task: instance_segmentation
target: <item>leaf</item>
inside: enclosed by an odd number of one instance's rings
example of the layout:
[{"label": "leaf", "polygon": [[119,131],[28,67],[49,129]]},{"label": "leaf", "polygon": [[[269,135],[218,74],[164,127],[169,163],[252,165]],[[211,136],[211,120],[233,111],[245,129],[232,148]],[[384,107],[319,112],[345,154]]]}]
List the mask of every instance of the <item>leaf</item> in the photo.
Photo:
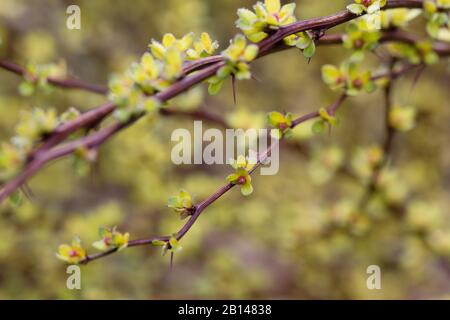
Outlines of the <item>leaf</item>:
[{"label": "leaf", "polygon": [[282,123],[286,122],[285,116],[279,112],[276,111],[268,113],[267,118],[267,120],[268,124],[275,127]]},{"label": "leaf", "polygon": [[263,40],[268,37],[268,34],[264,32],[257,32],[247,35],[247,36],[249,40],[255,43],[257,43]]},{"label": "leaf", "polygon": [[211,95],[217,95],[220,91],[223,85],[223,81],[219,81],[215,83],[209,83],[208,89],[208,93]]},{"label": "leaf", "polygon": [[160,43],[154,40],[152,40],[152,42],[149,46],[154,57],[160,60],[163,60],[166,50],[164,46]]},{"label": "leaf", "polygon": [[316,47],[314,41],[311,41],[310,45],[303,51],[304,57],[308,59],[313,57],[315,53],[316,49]]},{"label": "leaf", "polygon": [[214,52],[214,48],[215,49],[212,41],[211,38],[208,33],[204,32],[201,35],[201,42],[205,51],[209,54],[211,54]]},{"label": "leaf", "polygon": [[338,79],[341,75],[341,71],[336,67],[333,65],[331,65],[327,64],[329,65],[324,65],[321,70],[322,72],[322,77],[325,83],[328,84],[335,84]]},{"label": "leaf", "polygon": [[354,14],[359,15],[363,13],[365,8],[363,5],[357,4],[351,4],[347,6],[347,8],[350,12]]},{"label": "leaf", "polygon": [[247,196],[248,196],[253,193],[253,187],[250,182],[249,182],[245,183],[245,184],[241,186],[241,191],[242,195]]},{"label": "leaf", "polygon": [[221,67],[217,72],[217,77],[221,79],[226,79],[232,72],[233,71],[231,67],[229,66],[223,66],[225,67]]},{"label": "leaf", "polygon": [[105,252],[104,251],[108,250],[108,247],[103,239],[96,241],[91,245],[94,247],[94,248],[100,251],[101,251]]},{"label": "leaf", "polygon": [[15,191],[10,195],[9,199],[13,205],[14,204],[16,206],[21,206],[23,203],[23,199],[22,195],[20,191]]},{"label": "leaf", "polygon": [[239,175],[235,173],[228,175],[226,179],[228,181],[231,183],[233,183],[237,181],[239,177]]},{"label": "leaf", "polygon": [[244,8],[240,8],[242,9],[238,9],[237,14],[239,17],[240,18],[237,23],[239,24],[238,27],[243,28],[250,27],[256,22],[257,18],[256,14],[249,10]]},{"label": "leaf", "polygon": [[163,37],[162,42],[163,46],[167,48],[173,45],[176,41],[176,37],[171,33],[166,33]]},{"label": "leaf", "polygon": [[315,122],[312,127],[312,132],[315,134],[320,134],[324,132],[325,128],[325,121],[323,120],[319,120]]},{"label": "leaf", "polygon": [[32,95],[34,93],[35,89],[35,85],[33,83],[26,81],[22,81],[24,82],[21,82],[18,88],[20,95],[27,97]]},{"label": "leaf", "polygon": [[281,7],[280,0],[265,0],[265,6],[269,14],[274,14],[279,12]]},{"label": "leaf", "polygon": [[178,50],[183,51],[185,51],[191,47],[194,39],[194,34],[191,32],[187,34],[184,37],[177,41],[177,46]]},{"label": "leaf", "polygon": [[153,240],[152,243],[152,245],[157,246],[166,246],[166,242],[161,240]]},{"label": "leaf", "polygon": [[250,45],[248,46],[247,46],[244,52],[244,57],[247,62],[253,61],[257,56],[258,54],[259,49],[258,46],[254,45]]},{"label": "leaf", "polygon": [[291,3],[284,5],[281,9],[279,13],[280,16],[284,17],[288,17],[293,15],[296,7],[296,3]]},{"label": "leaf", "polygon": [[380,3],[379,1],[375,1],[372,5],[370,5],[367,9],[368,14],[372,14],[380,10]]}]

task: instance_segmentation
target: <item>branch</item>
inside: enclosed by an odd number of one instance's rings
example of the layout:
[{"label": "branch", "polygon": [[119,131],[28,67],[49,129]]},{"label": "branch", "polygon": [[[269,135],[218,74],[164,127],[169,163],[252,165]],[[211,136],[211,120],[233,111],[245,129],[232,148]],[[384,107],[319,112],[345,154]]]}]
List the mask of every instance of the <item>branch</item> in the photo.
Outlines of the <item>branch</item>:
[{"label": "branch", "polygon": [[[88,128],[93,127],[99,124],[115,110],[116,106],[111,103],[106,103],[83,114],[78,118],[72,121],[66,123],[57,128],[54,132],[48,135],[41,146],[30,153],[28,161],[32,160],[36,154],[49,149],[63,141],[72,133],[82,128]],[[392,31],[385,31],[381,37],[380,42],[385,42],[398,41],[413,44],[419,42],[421,38],[414,35],[396,30]],[[183,73],[187,75],[193,72],[204,69],[204,68],[213,64],[223,62],[223,56],[213,56],[186,63]],[[336,33],[338,34],[323,35],[316,45],[332,45],[342,43],[344,34]],[[442,42],[433,42],[434,51],[441,56],[446,56],[450,55],[450,45]],[[24,71],[23,67],[10,62],[0,60],[0,66],[19,75],[23,75]],[[293,48],[283,44],[279,44],[267,52],[260,55],[260,57],[280,51]],[[52,84],[64,87],[69,87],[66,80],[48,79]],[[178,111],[172,112],[167,109],[163,109],[159,112],[165,116],[175,113],[182,115]],[[200,113],[193,112],[190,114],[186,114],[186,116],[194,117],[199,116],[202,118]],[[99,85],[91,85],[84,83],[81,87],[85,88],[90,86],[101,88]],[[210,120],[220,123],[220,120],[211,118]],[[103,94],[107,93],[106,88],[102,88]],[[211,116],[205,115],[207,120]]]},{"label": "branch", "polygon": [[[210,196],[194,207],[195,209],[192,215],[182,228],[176,233],[177,240],[181,240],[192,227],[205,209],[211,205],[236,185],[230,183],[223,186]],[[271,153],[274,146],[280,143],[280,140],[277,140],[264,151],[258,155],[258,162],[248,173],[252,174],[258,169]],[[133,240],[129,242],[129,246],[132,247],[152,244],[153,240],[169,241],[170,236],[157,236],[138,240]],[[307,121],[320,117],[319,112],[311,112],[293,120],[291,127],[292,130],[299,125]],[[372,79],[378,79],[382,77],[388,77],[392,80],[395,79],[411,70],[412,66],[407,66],[398,71],[390,71],[387,74],[374,76]],[[327,108],[327,113],[334,116],[343,103],[348,97],[346,94],[342,94],[336,101]],[[91,261],[99,259],[109,255],[117,251],[117,249],[113,249],[109,251],[91,255],[88,255],[85,260],[80,263],[86,264]]]},{"label": "branch", "polygon": [[[229,183],[220,188],[207,198],[194,207],[195,209],[190,218],[176,234],[177,241],[178,240],[182,239],[192,227],[205,209],[207,208],[220,198],[236,185]],[[168,242],[171,236],[156,236],[149,238],[129,241],[128,247],[132,247],[152,244],[153,241],[158,240]],[[258,160],[256,164],[249,172],[249,174],[253,174],[270,155],[273,148],[279,144],[280,140],[277,140],[264,151],[258,155]],[[290,128],[293,129],[302,123],[320,116],[318,112],[311,112],[294,120]],[[109,255],[117,251],[115,247],[114,249],[104,252],[87,256],[80,264],[86,264],[92,261]],[[347,97],[344,93],[332,105],[327,108],[329,114],[335,114]]]},{"label": "branch", "polygon": [[[50,77],[46,79],[49,83],[55,86],[70,89],[76,89],[83,90],[95,93],[104,95],[108,92],[107,88],[100,85],[90,83],[73,78],[59,79]],[[14,63],[6,60],[0,59],[0,68],[7,70],[21,76],[25,76],[27,73],[25,68]]]},{"label": "branch", "polygon": [[[83,127],[98,123],[116,108],[112,103],[106,103],[99,108],[94,109],[84,114],[74,121],[69,122],[57,129],[58,133],[51,135],[48,141],[40,148],[32,154],[21,174],[5,184],[0,193],[0,203],[3,200],[48,162],[71,153],[78,148],[82,146],[86,148],[96,148],[118,132],[131,125],[143,116],[144,112],[136,115],[124,123],[116,123],[84,138],[71,142],[59,147],[54,147],[67,138],[70,133]],[[258,44],[260,51],[258,58],[265,56],[273,51],[277,51],[276,45],[289,35],[308,30],[322,31],[359,17],[347,11],[342,11],[334,15],[300,21],[282,28]],[[214,75],[226,63],[219,57],[209,57],[196,62],[188,63],[185,67],[186,72],[196,72],[192,74],[188,74],[166,90],[155,95],[156,99],[165,102]],[[422,8],[422,1],[414,0],[390,0],[384,9],[403,7],[410,8]]]},{"label": "branch", "polygon": [[387,164],[391,154],[393,142],[395,135],[396,131],[390,124],[389,117],[392,107],[392,94],[394,81],[397,77],[393,77],[393,69],[395,61],[393,59],[390,63],[389,68],[390,80],[387,84],[384,89],[384,117],[385,135],[383,143],[383,153],[382,158],[379,162],[375,167],[367,185],[366,190],[363,196],[360,201],[359,206],[359,210],[364,210],[369,202],[374,193],[377,191],[377,184],[379,180],[380,174]]}]

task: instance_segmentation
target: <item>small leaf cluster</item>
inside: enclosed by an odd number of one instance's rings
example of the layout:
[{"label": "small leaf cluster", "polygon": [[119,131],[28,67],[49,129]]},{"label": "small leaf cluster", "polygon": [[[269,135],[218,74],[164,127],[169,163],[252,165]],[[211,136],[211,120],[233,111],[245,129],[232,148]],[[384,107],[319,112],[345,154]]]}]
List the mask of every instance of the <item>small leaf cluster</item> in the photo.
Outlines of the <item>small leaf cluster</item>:
[{"label": "small leaf cluster", "polygon": [[417,64],[424,63],[428,65],[434,64],[439,61],[439,57],[437,53],[433,49],[433,45],[431,41],[424,40],[426,41],[421,41],[414,44],[398,43],[392,43],[387,46],[388,51],[392,56],[403,59],[407,59],[411,64]]},{"label": "small leaf cluster", "polygon": [[358,147],[355,151],[351,159],[351,167],[353,171],[359,178],[364,179],[369,179],[372,175],[375,168],[380,164],[384,157],[384,151],[378,146],[374,145],[372,146],[362,147]]},{"label": "small leaf cluster", "polygon": [[280,0],[266,0],[263,2],[258,2],[253,6],[254,12],[244,8],[239,9],[237,12],[239,18],[236,22],[236,26],[245,34],[250,41],[257,43],[268,37],[270,33],[277,30],[281,27],[297,21],[294,15],[294,11],[296,7],[296,3],[289,3],[281,7]]},{"label": "small leaf cluster", "polygon": [[[120,251],[127,248],[129,240],[129,233],[122,233],[118,232],[116,227],[110,228],[100,227],[99,232],[100,240],[96,241],[91,245],[98,250],[104,252],[115,249],[118,251]],[[81,239],[77,236],[75,236],[70,244],[63,244],[58,247],[57,258],[70,264],[77,264],[83,262],[87,257],[87,253],[85,249],[81,243]]]},{"label": "small leaf cluster", "polygon": [[393,128],[399,131],[405,132],[410,130],[414,128],[417,112],[415,108],[404,106],[395,105],[391,109],[389,113],[389,125]]},{"label": "small leaf cluster", "polygon": [[30,112],[28,111],[21,113],[20,121],[15,128],[15,135],[11,138],[10,142],[5,142],[0,145],[0,181],[4,181],[14,176],[19,171],[26,160],[28,154],[34,145],[50,134],[60,125],[65,122],[78,117],[79,113],[75,108],[70,108],[59,117],[54,108],[43,109],[39,108],[35,108]]},{"label": "small leaf cluster", "polygon": [[15,129],[16,133],[9,143],[2,143],[0,147],[0,181],[6,180],[12,177],[19,171],[27,157],[28,152],[30,151],[34,144],[50,133],[59,125],[60,121],[55,110],[51,108],[46,110],[38,108],[36,108],[31,112],[24,112],[21,114],[21,118]]},{"label": "small leaf cluster", "polygon": [[345,91],[348,96],[355,96],[363,92],[371,93],[376,89],[375,83],[371,80],[371,71],[360,71],[354,62],[343,62],[339,68],[333,65],[324,65],[322,68],[322,77],[324,82],[334,91]]},{"label": "small leaf cluster", "polygon": [[313,36],[308,32],[299,32],[301,33],[294,34],[284,38],[284,43],[289,46],[294,46],[302,50],[303,54],[305,58],[309,59],[313,57],[316,51],[316,45]]},{"label": "small leaf cluster", "polygon": [[[267,0],[263,3],[259,2],[253,7],[255,12],[242,8],[237,11],[239,18],[236,22],[237,27],[242,30],[249,40],[256,43],[261,41],[269,36],[269,34],[279,29],[281,27],[296,22],[297,20],[294,14],[296,3],[291,3],[281,6],[280,1],[278,0]],[[305,57],[309,59],[315,54],[316,46],[312,36],[307,32],[300,32],[284,38],[284,42],[286,45],[296,47],[302,50]]]},{"label": "small leaf cluster", "polygon": [[19,85],[18,89],[19,93],[23,96],[31,96],[35,92],[37,88],[43,89],[44,91],[48,91],[51,89],[48,85],[48,78],[52,77],[57,78],[63,79],[67,77],[67,67],[65,62],[62,59],[59,63],[41,64],[35,64],[31,63],[27,64],[24,74],[24,79]]},{"label": "small leaf cluster", "polygon": [[271,130],[271,136],[277,139],[280,139],[284,137],[288,137],[292,133],[293,115],[290,113],[283,114],[279,112],[274,111],[267,114],[267,123],[272,127],[276,129]]},{"label": "small leaf cluster", "polygon": [[313,125],[312,127],[312,131],[314,134],[318,134],[322,133],[327,125],[331,128],[332,127],[337,125],[338,123],[337,118],[329,113],[327,109],[323,108],[319,109],[319,114],[321,119],[316,121]]},{"label": "small leaf cluster", "polygon": [[31,146],[32,143],[44,137],[51,132],[59,125],[60,121],[57,114],[56,110],[52,108],[46,109],[36,108],[29,112],[24,112],[21,114],[21,118],[18,124],[15,129],[16,133],[15,140],[16,144],[24,146]]},{"label": "small leaf cluster", "polygon": [[246,38],[243,35],[239,34],[234,37],[227,49],[222,52],[222,55],[226,61],[226,65],[220,68],[214,77],[212,77],[208,80],[209,86],[208,90],[209,94],[214,95],[218,93],[222,87],[224,80],[228,78],[231,75],[238,80],[247,80],[251,78],[250,65],[248,64],[258,56],[259,47],[253,44],[247,44]]},{"label": "small leaf cluster", "polygon": [[372,51],[377,48],[379,44],[379,40],[381,37],[381,32],[372,30],[367,23],[366,20],[359,19],[349,23],[346,28],[346,32],[343,38],[343,44],[345,48],[355,50],[350,60],[356,61],[361,61],[364,57],[364,52],[368,51]]},{"label": "small leaf cluster", "polygon": [[125,249],[128,245],[129,237],[129,233],[121,233],[117,231],[117,227],[116,226],[112,228],[108,228],[104,227],[99,228],[99,235],[101,239],[93,243],[93,247],[99,250],[104,252],[115,248],[119,251]]},{"label": "small leaf cluster", "polygon": [[152,245],[162,247],[161,253],[163,257],[167,252],[174,253],[181,251],[183,249],[178,240],[177,239],[177,234],[173,234],[168,241],[160,240],[156,240],[152,241]]},{"label": "small leaf cluster", "polygon": [[81,239],[77,236],[75,236],[72,241],[71,244],[63,244],[58,247],[58,251],[56,255],[59,259],[66,262],[66,263],[73,264],[77,264],[86,259],[86,250],[82,247],[81,243]]},{"label": "small leaf cluster", "polygon": [[247,158],[241,154],[236,160],[232,160],[231,166],[234,168],[235,172],[227,177],[227,181],[235,185],[240,185],[242,195],[247,196],[253,193],[253,187],[251,183],[251,177],[249,171],[253,168],[256,163],[256,159]]},{"label": "small leaf cluster", "polygon": [[219,46],[219,43],[216,41],[212,41],[210,36],[207,32],[203,32],[200,37],[200,40],[193,43],[193,48],[187,50],[187,55],[188,59],[193,60],[206,57],[211,56]]},{"label": "small leaf cluster", "polygon": [[212,55],[218,47],[217,41],[212,41],[208,33],[202,33],[199,39],[196,40],[193,33],[189,33],[178,40],[173,34],[169,33],[164,35],[161,42],[154,40],[149,44],[149,52],[144,53],[139,62],[132,63],[125,73],[121,75],[116,75],[111,78],[109,85],[109,99],[119,107],[115,112],[115,117],[120,121],[126,121],[134,115],[145,111],[149,113],[153,113],[161,106],[161,102],[151,96],[166,89],[178,80],[184,76],[183,69],[184,63],[189,60],[193,60]]},{"label": "small leaf cluster", "polygon": [[439,12],[438,10],[439,8],[448,9],[450,8],[450,0],[426,0],[423,5],[424,5],[425,16],[428,21],[426,27],[427,33],[433,38],[438,39],[444,41],[450,41],[450,20],[448,12]]},{"label": "small leaf cluster", "polygon": [[178,195],[170,197],[168,200],[168,207],[172,209],[176,212],[180,214],[180,219],[184,219],[191,215],[195,209],[194,205],[193,204],[191,195],[185,190],[180,190]]}]

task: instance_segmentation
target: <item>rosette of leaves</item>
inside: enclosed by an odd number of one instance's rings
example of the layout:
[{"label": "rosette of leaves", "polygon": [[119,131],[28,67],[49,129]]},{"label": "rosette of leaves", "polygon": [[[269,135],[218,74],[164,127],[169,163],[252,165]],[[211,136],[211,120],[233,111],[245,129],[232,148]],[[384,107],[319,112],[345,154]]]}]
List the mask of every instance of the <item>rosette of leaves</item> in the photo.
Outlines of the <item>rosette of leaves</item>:
[{"label": "rosette of leaves", "polygon": [[67,77],[67,67],[65,61],[61,60],[61,61],[57,63],[43,64],[35,64],[31,63],[27,64],[24,74],[24,80],[19,85],[18,89],[19,93],[23,96],[31,96],[36,90],[38,88],[42,89],[47,92],[51,89],[48,85],[48,78],[52,77],[59,78],[63,79]]},{"label": "rosette of leaves", "polygon": [[289,3],[281,7],[280,0],[266,0],[263,2],[258,2],[253,6],[254,12],[244,8],[239,9],[237,12],[239,18],[236,22],[236,26],[245,34],[250,41],[255,42],[259,42],[266,38],[272,32],[279,29],[281,27],[292,23],[296,21],[294,14],[294,11],[296,7],[296,3]]},{"label": "rosette of leaves", "polygon": [[409,131],[414,128],[417,111],[415,108],[404,106],[394,105],[391,109],[389,113],[389,123],[390,127],[396,130],[404,132]]},{"label": "rosette of leaves", "polygon": [[354,62],[343,62],[339,68],[333,65],[324,65],[322,68],[322,77],[324,82],[334,91],[345,91],[346,95],[355,96],[363,92],[371,93],[376,89],[375,83],[371,80],[371,71],[360,71]]},{"label": "rosette of leaves", "polygon": [[312,128],[313,133],[318,134],[322,133],[325,129],[325,128],[328,124],[329,128],[330,128],[337,125],[338,123],[337,118],[329,113],[327,109],[323,108],[319,109],[319,114],[321,119],[316,121],[313,125]]},{"label": "rosette of leaves", "polygon": [[236,160],[232,160],[231,165],[234,168],[235,172],[227,177],[227,180],[232,184],[240,186],[241,193],[245,196],[249,196],[253,191],[253,187],[251,183],[251,177],[249,171],[253,168],[256,163],[256,159],[249,159],[241,155]]},{"label": "rosette of leaves", "polygon": [[209,84],[208,92],[212,95],[217,94],[220,90],[225,79],[231,75],[238,80],[247,80],[251,78],[250,65],[248,64],[258,56],[259,47],[253,44],[247,44],[246,39],[242,34],[236,35],[228,48],[221,53],[226,62],[226,65],[219,69],[216,75],[208,80]]},{"label": "rosette of leaves", "polygon": [[129,233],[125,233],[123,234],[117,231],[117,227],[116,226],[111,229],[103,227],[99,228],[99,235],[101,239],[97,241],[92,244],[94,248],[104,252],[112,249],[116,249],[120,251],[124,249],[128,246],[129,237]]},{"label": "rosette of leaves", "polygon": [[390,54],[395,57],[403,59],[407,59],[411,64],[419,64],[423,62],[429,65],[437,63],[439,61],[439,57],[437,53],[433,49],[433,45],[431,41],[424,40],[413,45],[399,42],[388,44],[387,48]]},{"label": "rosette of leaves", "polygon": [[293,117],[291,113],[282,114],[279,112],[274,111],[267,114],[267,122],[270,126],[275,128],[271,130],[271,136],[277,139],[280,139],[284,137],[289,137],[292,132]]},{"label": "rosette of leaves", "polygon": [[77,264],[86,259],[86,252],[84,248],[82,247],[81,243],[81,239],[77,236],[75,236],[72,241],[70,245],[68,244],[64,244],[60,245],[58,249],[58,253],[56,254],[57,258],[70,264]]},{"label": "rosette of leaves", "polygon": [[144,111],[151,112],[155,110],[160,106],[160,102],[156,99],[149,97],[142,91],[141,87],[134,82],[130,69],[127,72],[121,75],[114,75],[109,82],[109,92],[108,97],[117,107],[114,113],[114,117],[121,122],[126,122],[134,115]]},{"label": "rosette of leaves", "polygon": [[12,140],[17,147],[28,151],[33,145],[36,142],[40,141],[44,137],[54,131],[54,129],[61,123],[55,109],[51,108],[47,109],[35,108],[30,112],[22,112],[20,120],[15,129],[16,133]]},{"label": "rosette of leaves", "polygon": [[163,257],[167,252],[169,252],[173,254],[182,250],[182,247],[177,239],[177,234],[172,234],[172,235],[168,241],[158,240],[151,241],[154,246],[159,246],[163,249],[160,250]]},{"label": "rosette of leaves", "polygon": [[195,42],[194,41],[193,48],[187,50],[187,55],[188,59],[194,60],[197,59],[207,57],[212,55],[219,46],[219,43],[216,41],[212,41],[210,36],[207,32],[203,32],[200,37],[200,40],[199,40]]},{"label": "rosette of leaves", "polygon": [[189,33],[178,40],[173,34],[169,33],[164,35],[161,42],[154,40],[149,45],[150,52],[144,53],[139,62],[132,63],[128,69],[121,75],[116,75],[111,78],[109,85],[109,99],[118,106],[114,114],[118,120],[124,122],[134,115],[145,111],[150,114],[159,109],[161,102],[151,96],[166,89],[183,76],[183,65],[188,60],[193,60],[212,55],[218,46],[217,41],[212,41],[208,33],[202,33],[199,40],[194,40],[194,33]]},{"label": "rosette of leaves", "polygon": [[160,61],[164,61],[169,49],[174,48],[180,52],[184,52],[188,50],[192,46],[194,39],[194,33],[189,33],[178,40],[172,33],[166,33],[163,37],[161,42],[157,41],[153,39],[149,45],[149,47],[153,56]]},{"label": "rosette of leaves", "polygon": [[368,51],[372,51],[377,48],[379,42],[378,42],[381,37],[381,33],[370,29],[365,20],[357,20],[348,24],[346,28],[346,32],[343,38],[343,44],[345,48],[355,50],[351,58],[352,61],[361,61],[364,57],[364,52]]},{"label": "rosette of leaves", "polygon": [[179,214],[181,219],[184,219],[190,216],[195,210],[195,208],[193,204],[191,195],[185,190],[180,190],[178,195],[170,197],[168,200],[168,207],[172,209]]}]

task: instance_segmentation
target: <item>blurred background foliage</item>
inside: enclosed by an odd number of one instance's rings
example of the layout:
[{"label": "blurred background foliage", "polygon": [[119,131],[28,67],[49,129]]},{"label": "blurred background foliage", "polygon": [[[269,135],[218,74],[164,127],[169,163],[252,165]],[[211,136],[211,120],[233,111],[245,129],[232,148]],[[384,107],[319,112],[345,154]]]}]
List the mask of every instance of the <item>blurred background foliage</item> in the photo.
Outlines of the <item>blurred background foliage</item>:
[{"label": "blurred background foliage", "polygon": [[[54,257],[58,244],[69,241],[74,234],[79,234],[91,253],[98,226],[118,226],[120,231],[129,231],[132,239],[174,232],[183,224],[166,206],[167,198],[183,187],[200,201],[224,183],[230,168],[226,166],[174,166],[170,160],[170,134],[176,127],[192,128],[192,119],[160,118],[142,121],[121,133],[101,148],[98,161],[85,175],[78,175],[71,158],[52,163],[29,182],[34,196],[18,207],[10,203],[3,204],[0,210],[0,298],[81,298],[122,298],[151,299],[174,298],[261,298],[265,299],[352,298],[448,298],[450,281],[450,220],[449,77],[445,61],[427,69],[413,90],[411,75],[398,81],[394,99],[398,104],[415,106],[419,111],[418,125],[410,133],[396,135],[392,160],[383,177],[381,187],[365,210],[353,210],[364,193],[364,180],[370,172],[370,155],[383,139],[383,109],[381,92],[349,99],[339,113],[341,123],[330,135],[312,136],[309,122],[298,128],[292,141],[282,148],[280,171],[276,176],[254,176],[254,195],[246,199],[235,189],[210,207],[181,242],[185,250],[175,256],[175,269],[170,273],[168,257],[161,257],[158,248],[150,247],[132,248],[82,267],[82,291],[66,290],[66,266]],[[234,26],[238,7],[251,7],[254,1],[156,0],[117,1],[1,0],[0,5],[0,34],[3,40],[0,56],[22,64],[28,61],[46,63],[66,59],[71,75],[105,85],[111,73],[124,71],[129,63],[138,59],[152,38],[158,39],[168,31],[180,36],[190,31],[207,31],[224,46],[237,31]],[[187,109],[202,106],[239,127],[262,127],[265,112],[276,110],[300,115],[327,105],[337,98],[320,79],[320,66],[326,63],[337,64],[352,53],[339,46],[320,48],[310,64],[294,49],[256,61],[252,68],[259,81],[238,82],[238,103],[234,107],[229,85],[216,97],[203,99],[204,85],[190,96],[171,104]],[[61,112],[72,106],[86,111],[103,102],[105,98],[90,93],[58,89],[24,98],[16,93],[20,78],[0,70],[0,139],[9,140],[21,113],[34,107],[55,108]],[[297,17],[304,19],[333,13],[344,8],[348,1],[297,1]],[[67,6],[75,3],[81,7],[83,29],[71,31],[65,28]],[[366,268],[370,265],[380,265],[382,272],[382,290],[368,290]],[[380,63],[374,55],[369,55],[365,63],[370,66]],[[424,35],[421,23],[415,31]]]}]

